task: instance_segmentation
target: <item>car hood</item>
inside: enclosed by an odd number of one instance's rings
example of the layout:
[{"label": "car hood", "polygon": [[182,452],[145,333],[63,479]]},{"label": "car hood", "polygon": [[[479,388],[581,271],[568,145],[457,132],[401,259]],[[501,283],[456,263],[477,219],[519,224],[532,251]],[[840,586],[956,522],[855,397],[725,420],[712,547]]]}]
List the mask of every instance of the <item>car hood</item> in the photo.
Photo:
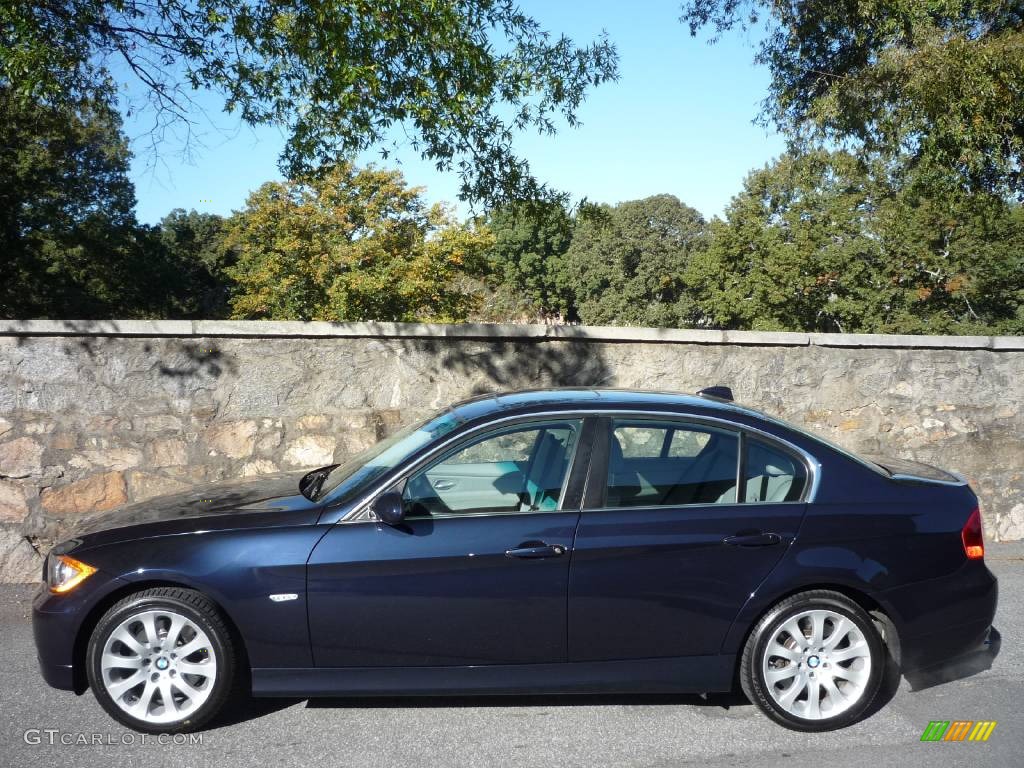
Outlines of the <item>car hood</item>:
[{"label": "car hood", "polygon": [[155,498],[110,511],[84,516],[72,530],[72,537],[80,539],[89,546],[153,536],[244,527],[264,527],[287,524],[311,524],[316,522],[321,508],[297,492],[304,471],[263,476],[196,487],[187,491]]}]

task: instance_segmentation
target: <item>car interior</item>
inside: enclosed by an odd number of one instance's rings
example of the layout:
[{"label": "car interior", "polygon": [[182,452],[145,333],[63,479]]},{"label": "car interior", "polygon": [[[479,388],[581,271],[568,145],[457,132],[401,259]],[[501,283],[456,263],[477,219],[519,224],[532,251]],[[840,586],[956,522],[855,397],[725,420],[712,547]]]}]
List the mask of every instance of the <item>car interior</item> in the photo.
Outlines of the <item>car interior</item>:
[{"label": "car interior", "polygon": [[526,512],[556,509],[574,445],[579,433],[579,421],[567,421],[510,430],[486,437],[459,450],[410,478],[403,492],[407,519],[484,512]]},{"label": "car interior", "polygon": [[[408,519],[465,514],[555,510],[581,424],[576,419],[509,429],[483,437],[460,448],[407,480],[403,494]],[[737,432],[698,425],[637,420],[615,420],[611,423],[606,508],[736,503],[739,440]],[[806,475],[801,464],[785,453],[756,440],[747,439],[745,502],[784,502],[800,498]]]},{"label": "car interior", "polygon": [[[738,468],[738,436],[734,433],[693,426],[650,425],[643,422],[615,422],[611,436],[606,507],[675,506],[696,504],[735,503]],[[784,453],[749,439],[745,502],[780,502],[798,499],[803,489],[803,468]]]}]

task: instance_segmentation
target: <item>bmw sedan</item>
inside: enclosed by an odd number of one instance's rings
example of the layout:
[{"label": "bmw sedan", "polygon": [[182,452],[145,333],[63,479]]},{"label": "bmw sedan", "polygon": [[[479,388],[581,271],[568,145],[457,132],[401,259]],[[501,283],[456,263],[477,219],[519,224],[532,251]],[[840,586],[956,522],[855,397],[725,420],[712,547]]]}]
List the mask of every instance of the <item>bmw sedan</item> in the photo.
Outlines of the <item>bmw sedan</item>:
[{"label": "bmw sedan", "polygon": [[92,693],[109,714],[132,729],[155,733],[200,729],[234,696],[318,696],[730,691],[736,684],[771,720],[790,728],[812,732],[842,727],[864,716],[892,670],[922,670],[954,660],[985,642],[996,609],[997,583],[985,563],[978,499],[961,476],[910,461],[861,458],[784,422],[732,403],[726,387],[695,395],[586,389],[534,391],[483,396],[455,405],[388,438],[343,464],[148,502],[97,518],[95,526],[50,551],[32,617],[42,675],[52,687]]}]

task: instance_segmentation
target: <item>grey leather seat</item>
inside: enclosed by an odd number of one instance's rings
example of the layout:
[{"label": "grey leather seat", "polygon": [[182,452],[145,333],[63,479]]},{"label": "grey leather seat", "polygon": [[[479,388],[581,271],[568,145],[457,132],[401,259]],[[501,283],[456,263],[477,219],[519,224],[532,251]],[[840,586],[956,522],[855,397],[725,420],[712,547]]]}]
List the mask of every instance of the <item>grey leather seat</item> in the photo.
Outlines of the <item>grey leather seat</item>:
[{"label": "grey leather seat", "polygon": [[[793,483],[793,476],[774,466],[770,465],[765,467],[765,473],[747,479],[745,499],[746,502],[780,502],[785,501]],[[718,499],[719,503],[724,503],[730,500],[735,488],[733,487],[724,492]]]}]

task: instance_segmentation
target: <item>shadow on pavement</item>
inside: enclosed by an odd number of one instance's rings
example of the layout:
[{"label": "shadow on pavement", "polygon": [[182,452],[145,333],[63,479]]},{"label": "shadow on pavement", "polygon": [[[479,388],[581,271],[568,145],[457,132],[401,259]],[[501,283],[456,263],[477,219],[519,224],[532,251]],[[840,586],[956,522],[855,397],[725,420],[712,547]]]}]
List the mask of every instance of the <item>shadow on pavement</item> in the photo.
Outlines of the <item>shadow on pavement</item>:
[{"label": "shadow on pavement", "polygon": [[339,697],[320,697],[307,699],[270,697],[249,699],[241,698],[228,706],[205,730],[214,730],[261,718],[305,701],[308,709],[394,709],[512,707],[628,706],[697,706],[729,710],[735,707],[745,707],[750,705],[741,692],[700,695],[666,694],[491,695],[469,696]]}]

